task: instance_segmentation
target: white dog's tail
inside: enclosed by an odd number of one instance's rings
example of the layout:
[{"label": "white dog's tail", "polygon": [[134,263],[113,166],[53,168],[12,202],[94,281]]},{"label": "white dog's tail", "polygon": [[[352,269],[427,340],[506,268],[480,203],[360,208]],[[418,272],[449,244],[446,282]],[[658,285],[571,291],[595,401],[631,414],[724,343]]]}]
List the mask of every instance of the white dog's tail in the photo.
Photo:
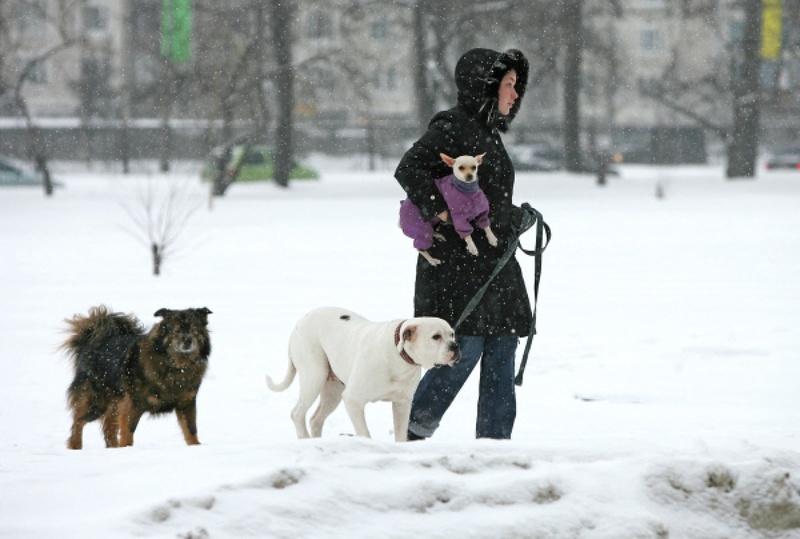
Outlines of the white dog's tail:
[{"label": "white dog's tail", "polygon": [[275,392],[281,392],[285,390],[290,386],[294,379],[297,371],[295,366],[290,356],[289,360],[287,372],[284,378],[285,379],[278,384],[275,384],[272,379],[268,374],[266,378],[267,385],[269,389]]}]

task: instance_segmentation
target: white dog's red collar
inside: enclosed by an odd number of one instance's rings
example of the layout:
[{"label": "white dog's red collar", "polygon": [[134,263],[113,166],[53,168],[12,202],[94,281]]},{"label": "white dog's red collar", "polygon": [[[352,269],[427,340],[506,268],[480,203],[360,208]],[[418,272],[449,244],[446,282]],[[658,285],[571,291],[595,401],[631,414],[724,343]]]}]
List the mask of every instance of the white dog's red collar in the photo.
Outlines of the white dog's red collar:
[{"label": "white dog's red collar", "polygon": [[[401,358],[409,364],[412,365],[418,365],[407,353],[404,348],[401,348],[400,353]],[[401,326],[407,321],[403,320],[397,327],[395,333],[394,339],[395,343],[396,348],[400,343]]]}]

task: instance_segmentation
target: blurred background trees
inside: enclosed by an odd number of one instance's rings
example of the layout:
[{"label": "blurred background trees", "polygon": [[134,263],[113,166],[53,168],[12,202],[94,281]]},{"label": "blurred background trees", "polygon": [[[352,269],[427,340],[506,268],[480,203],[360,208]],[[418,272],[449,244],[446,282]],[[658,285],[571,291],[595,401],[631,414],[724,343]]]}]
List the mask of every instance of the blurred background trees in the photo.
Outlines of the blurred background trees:
[{"label": "blurred background trees", "polygon": [[[508,145],[556,148],[563,168],[579,172],[600,155],[649,164],[701,162],[718,157],[725,162],[728,177],[753,177],[759,154],[800,138],[800,0],[494,0],[63,0],[0,0],[0,146],[2,152],[30,159],[46,170],[48,158],[98,160],[158,159],[164,171],[173,159],[199,159],[236,144],[262,144],[274,148],[276,182],[286,186],[294,154],[315,151],[338,153],[365,152],[391,161],[419,135],[434,112],[456,102],[452,73],[458,56],[470,47],[521,48],[532,60],[528,92],[514,128],[506,137]],[[216,195],[224,193],[224,177],[219,178]]]}]

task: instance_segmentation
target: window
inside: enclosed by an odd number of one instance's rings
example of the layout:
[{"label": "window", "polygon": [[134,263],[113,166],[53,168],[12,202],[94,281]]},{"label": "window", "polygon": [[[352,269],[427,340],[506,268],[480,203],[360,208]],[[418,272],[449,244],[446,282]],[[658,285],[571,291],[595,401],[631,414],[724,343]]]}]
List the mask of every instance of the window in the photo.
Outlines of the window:
[{"label": "window", "polygon": [[333,92],[336,86],[334,74],[329,68],[317,68],[312,74],[313,83],[316,88],[328,92]]},{"label": "window", "polygon": [[657,29],[642,29],[639,34],[640,48],[642,52],[650,54],[660,53],[663,52],[664,45],[661,31]]},{"label": "window", "polygon": [[307,21],[307,34],[310,39],[318,40],[329,39],[332,37],[332,24],[328,14],[320,12],[314,12],[309,14]]},{"label": "window", "polygon": [[730,40],[731,46],[734,51],[738,53],[742,52],[742,46],[744,30],[744,21],[740,20],[734,20],[729,23],[729,30]]},{"label": "window", "polygon": [[23,32],[35,32],[40,30],[45,26],[47,14],[46,5],[43,1],[31,1],[29,2],[19,2],[14,4],[15,12],[15,18],[18,29]]},{"label": "window", "polygon": [[85,29],[91,31],[106,31],[108,28],[108,9],[104,6],[90,6],[92,5],[83,7],[83,24]]},{"label": "window", "polygon": [[376,69],[372,75],[372,85],[375,90],[397,90],[397,79],[395,67],[389,67],[385,69]]},{"label": "window", "polygon": [[241,164],[254,165],[262,165],[266,163],[265,157],[261,150],[254,148],[250,148],[248,152],[243,156]]},{"label": "window", "polygon": [[382,19],[372,21],[371,30],[372,38],[377,41],[385,41],[388,37],[388,27],[387,22],[383,19]]},{"label": "window", "polygon": [[652,98],[660,96],[663,94],[661,80],[657,78],[644,76],[638,79],[638,83],[639,95],[642,96]]},{"label": "window", "polygon": [[387,71],[386,88],[389,90],[396,90],[396,73],[394,67],[390,67]]}]

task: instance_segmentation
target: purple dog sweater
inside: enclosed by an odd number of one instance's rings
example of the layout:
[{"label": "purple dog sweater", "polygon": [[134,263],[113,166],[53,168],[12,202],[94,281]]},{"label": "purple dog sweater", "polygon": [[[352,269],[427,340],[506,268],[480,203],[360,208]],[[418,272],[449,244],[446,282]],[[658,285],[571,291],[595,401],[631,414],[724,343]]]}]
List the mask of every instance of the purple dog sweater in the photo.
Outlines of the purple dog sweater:
[{"label": "purple dog sweater", "polygon": [[[479,228],[487,228],[490,224],[489,215],[489,203],[483,191],[477,188],[477,184],[464,184],[451,174],[435,181],[437,187],[441,193],[448,207],[449,214],[457,232],[462,239],[469,235],[473,232],[472,220]],[[414,247],[419,250],[428,250],[433,244],[433,228],[440,220],[437,216],[428,222],[424,220],[419,209],[408,198],[401,202],[400,217],[400,225],[404,234],[414,240]]]}]

